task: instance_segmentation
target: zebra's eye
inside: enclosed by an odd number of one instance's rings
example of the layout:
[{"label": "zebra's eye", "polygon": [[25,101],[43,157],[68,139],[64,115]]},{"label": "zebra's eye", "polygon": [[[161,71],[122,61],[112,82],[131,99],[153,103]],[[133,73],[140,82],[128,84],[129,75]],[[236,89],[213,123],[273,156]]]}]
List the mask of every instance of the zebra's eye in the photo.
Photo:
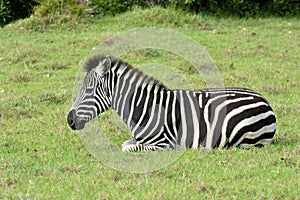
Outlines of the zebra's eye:
[{"label": "zebra's eye", "polygon": [[85,92],[89,94],[92,94],[94,91],[94,89],[92,88],[87,88]]}]

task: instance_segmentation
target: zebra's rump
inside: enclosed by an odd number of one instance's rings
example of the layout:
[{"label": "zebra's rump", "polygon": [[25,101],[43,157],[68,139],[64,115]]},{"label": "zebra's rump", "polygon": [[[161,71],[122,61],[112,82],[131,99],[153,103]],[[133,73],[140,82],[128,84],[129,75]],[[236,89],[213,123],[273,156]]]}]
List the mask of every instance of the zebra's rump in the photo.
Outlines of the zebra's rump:
[{"label": "zebra's rump", "polygon": [[[196,91],[186,91],[187,95],[195,99],[192,101],[185,101],[184,105],[186,113],[180,113],[182,123],[186,123],[186,128],[179,130],[178,142],[181,146],[197,148],[199,145],[206,148],[239,146],[243,147],[247,147],[259,145],[263,145],[271,143],[276,129],[276,118],[268,102],[259,94],[248,89],[238,88],[223,88],[217,89],[208,89]],[[197,113],[192,116],[192,109],[196,109]],[[196,124],[194,117],[198,117],[198,124]],[[197,102],[197,106],[190,105]]]}]

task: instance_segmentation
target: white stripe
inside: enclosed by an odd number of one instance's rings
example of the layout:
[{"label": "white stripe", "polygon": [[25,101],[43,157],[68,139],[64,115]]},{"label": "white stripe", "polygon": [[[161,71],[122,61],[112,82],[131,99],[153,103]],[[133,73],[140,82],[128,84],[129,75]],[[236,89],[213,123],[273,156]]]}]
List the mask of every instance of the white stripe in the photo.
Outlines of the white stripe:
[{"label": "white stripe", "polygon": [[[143,135],[143,134],[148,127],[147,126],[148,124],[152,122],[155,109],[156,105],[155,104],[157,97],[156,93],[157,95],[158,88],[155,84],[154,87],[155,87],[154,91],[154,95],[153,102],[151,110],[150,118],[145,126],[145,127],[141,132],[136,135],[136,138],[138,138]],[[141,118],[140,119],[136,126],[135,126],[133,130],[135,136],[135,132],[140,125],[143,119],[145,114],[148,109],[147,104],[144,104],[144,106]],[[151,88],[147,87],[148,91],[147,96],[148,97],[150,92]],[[154,86],[150,84],[149,87]],[[148,100],[150,98],[145,98]]]},{"label": "white stripe", "polygon": [[181,119],[182,131],[181,141],[180,144],[183,149],[187,148],[186,147],[186,142],[187,132],[186,115],[184,103],[184,99],[182,94],[182,90],[179,91],[180,98],[179,96],[180,100],[180,112],[182,120]]},{"label": "white stripe", "polygon": [[128,71],[124,77],[124,81],[122,82],[122,86],[119,93],[119,97],[118,95],[116,95],[116,99],[117,97],[118,99],[116,107],[117,112],[120,113],[123,111],[121,110],[120,109],[120,101],[122,100],[123,92],[124,88],[126,84],[126,80],[127,81],[129,76],[131,75],[130,71]]},{"label": "white stripe", "polygon": [[[112,75],[113,79],[113,83],[112,81],[113,86],[112,91],[113,89],[113,95],[114,97],[112,105],[113,109],[117,110],[116,109],[117,103],[117,93],[119,90],[120,81],[119,83],[120,77],[118,77],[117,76],[117,71],[116,74],[114,74]],[[115,65],[115,66],[112,67],[115,68],[118,66],[119,62],[117,61]],[[115,78],[117,77],[117,79],[116,86],[115,83]],[[111,71],[116,71],[114,70],[113,70]]]},{"label": "white stripe", "polygon": [[[115,109],[117,111],[118,100],[120,100],[120,97],[119,99],[120,96],[119,96],[118,95],[118,91],[120,93],[119,88],[124,82],[122,83],[118,80],[116,84],[116,88],[114,96],[114,100],[113,109]],[[119,94],[120,95],[122,95],[120,94]]]},{"label": "white stripe", "polygon": [[271,144],[272,140],[273,142],[273,138],[269,138],[267,139],[263,139],[259,141],[254,144],[246,144],[244,143],[239,145],[239,147],[244,148],[248,148],[254,146],[258,144],[264,145],[268,145]]},{"label": "white stripe", "polygon": [[[148,85],[149,77],[145,77],[147,78],[143,81],[143,83],[141,87],[141,88],[142,93],[144,89],[150,85],[149,83]],[[141,102],[142,96],[141,94],[136,104],[137,107]],[[144,78],[143,76],[142,78]]]},{"label": "white stripe", "polygon": [[[272,123],[274,124],[271,124],[267,126],[262,127],[262,128],[254,132],[248,132],[246,133],[233,145],[234,147],[239,145],[242,140],[246,138],[247,139],[254,139],[262,135],[262,134],[275,131],[276,127],[276,123]],[[261,140],[260,141],[266,140],[264,139],[269,139],[273,140],[273,138],[265,138]],[[260,143],[259,141],[256,143],[254,144]]]},{"label": "white stripe", "polygon": [[[198,149],[199,144],[200,130],[199,123],[199,119],[198,119],[195,106],[190,96],[190,94],[191,94],[193,93],[189,93],[187,94],[189,102],[191,106],[191,108],[192,118],[194,131],[192,132],[194,133],[193,138],[192,148],[196,149],[197,147]],[[193,98],[195,98],[194,96]]]},{"label": "white stripe", "polygon": [[[177,145],[176,144],[176,140],[175,140],[172,138],[171,140],[168,138],[166,133],[164,133],[164,138],[167,139],[167,140],[169,143],[170,144],[169,147],[171,146],[172,147],[175,149]],[[171,134],[170,134],[171,136],[173,135]]]},{"label": "white stripe", "polygon": [[152,138],[148,141],[144,143],[145,138],[141,141],[140,142],[140,143],[145,144],[150,144],[153,145],[158,143],[151,143],[154,141],[158,138],[160,138],[158,137],[162,134],[163,130],[163,127],[161,127],[161,130]]},{"label": "white stripe", "polygon": [[[167,91],[166,94],[167,94],[166,103],[165,113],[164,120],[164,124],[166,127],[168,133],[170,133],[171,139],[173,142],[171,143],[174,143],[174,140],[176,143],[176,138],[175,138],[176,136],[172,134],[169,128],[169,125],[167,121],[168,116],[168,112],[170,100],[170,91]],[[171,142],[169,139],[170,138],[166,138],[170,141],[168,142]],[[176,144],[173,145],[176,146]]]},{"label": "white stripe", "polygon": [[[254,139],[260,136],[265,133],[270,132],[271,132],[275,131],[276,127],[276,124],[274,123],[272,124],[271,124],[267,126],[265,126],[258,130],[254,132],[248,132],[246,133],[233,145],[234,147],[239,145],[242,140],[246,138],[249,139]],[[269,137],[268,139],[270,139]]]},{"label": "white stripe", "polygon": [[201,109],[202,107],[202,93],[199,94],[199,100],[198,98],[199,101],[199,105]]},{"label": "white stripe", "polygon": [[[160,138],[162,139],[158,140],[151,144],[151,145],[155,145],[160,144],[160,145],[164,143],[160,143],[166,139],[164,138]],[[166,144],[165,142],[164,144]],[[166,146],[168,146],[167,144]]]},{"label": "white stripe", "polygon": [[[212,123],[211,124],[211,132],[213,135],[216,127],[216,125],[219,119],[219,117],[223,117],[225,116],[220,116],[220,113],[221,109],[225,107],[229,104],[237,102],[246,100],[250,100],[254,98],[252,97],[245,97],[241,98],[238,98],[234,99],[226,100],[222,103],[217,106],[214,112],[214,118]],[[226,109],[224,113],[225,115],[226,111]],[[211,145],[214,146],[214,144]]]},{"label": "white stripe", "polygon": [[223,95],[217,96],[208,100],[207,103],[204,108],[204,119],[206,126],[207,130],[206,139],[206,143],[205,148],[209,148],[208,149],[212,148],[212,144],[213,132],[211,132],[211,125],[210,125],[208,117],[209,117],[208,109],[211,104],[215,101],[221,98],[227,97],[228,96],[232,96],[229,94],[225,94]]},{"label": "white stripe", "polygon": [[[138,87],[136,87],[135,90],[132,100],[133,101],[131,105],[130,111],[127,122],[128,127],[132,128],[132,126],[130,126],[131,121],[132,123],[132,119],[134,108],[135,106],[139,106],[137,105],[139,104],[135,105],[134,102],[136,98]],[[143,80],[144,77],[140,77],[136,85],[139,86]],[[142,89],[139,97],[141,100],[141,98],[143,95],[143,89]],[[129,103],[128,101],[127,103]]]},{"label": "white stripe", "polygon": [[72,107],[72,109],[76,109],[81,102],[84,98],[86,95],[85,96],[83,88],[81,88],[79,93]]},{"label": "white stripe", "polygon": [[[158,105],[156,104],[155,104],[158,94],[157,95],[158,91],[159,86],[155,86],[154,95],[155,99],[154,97],[153,103],[152,110],[148,123],[144,126],[146,127],[136,136],[138,138],[145,133],[145,131],[149,129],[150,124],[154,121],[154,116],[157,115],[157,119],[156,123],[149,133],[147,133],[147,136],[141,141],[143,141],[153,134],[157,129],[161,120],[161,118],[163,115],[161,114],[163,98],[163,90],[160,91],[160,101]],[[155,111],[158,106],[158,112],[155,112]],[[162,127],[163,129],[163,126]]]},{"label": "white stripe", "polygon": [[230,142],[231,142],[238,132],[239,130],[245,126],[247,126],[255,123],[260,120],[264,119],[274,114],[272,111],[267,111],[269,112],[262,113],[258,115],[248,118],[245,119],[239,122],[234,128],[230,136],[229,141]]},{"label": "white stripe", "polygon": [[259,130],[258,130],[254,132],[249,132],[245,134],[244,138],[250,139],[254,139],[258,137],[264,133],[273,132],[276,130],[276,123],[272,123],[272,124],[265,126]]},{"label": "white stripe", "polygon": [[129,81],[127,79],[127,82],[129,82],[128,89],[127,87],[126,90],[123,101],[121,108],[121,117],[126,123],[126,118],[124,116],[125,105],[128,104],[129,104],[128,97],[128,96],[130,92],[132,93],[135,91],[131,89],[132,85],[132,84],[136,79],[137,73],[134,73],[132,77],[130,77]]},{"label": "white stripe", "polygon": [[178,136],[178,131],[176,125],[176,112],[175,114],[176,110],[176,106],[177,96],[177,91],[174,91],[173,94],[174,94],[174,98],[173,100],[171,112],[172,112],[172,123],[175,135],[176,141],[177,144]]},{"label": "white stripe", "polygon": [[268,106],[269,105],[264,102],[259,102],[251,104],[250,104],[238,107],[239,108],[234,109],[227,114],[224,120],[221,131],[222,135],[221,140],[219,147],[221,148],[225,146],[226,144],[226,140],[227,140],[226,136],[226,132],[228,124],[228,122],[232,117],[245,111],[245,110],[261,106],[266,105],[264,106]]},{"label": "white stripe", "polygon": [[250,90],[236,89],[221,89],[219,90],[210,90],[206,91],[206,97],[208,97],[208,94],[217,94],[222,93],[220,94],[224,93],[223,94],[225,93],[230,94],[238,94],[249,95],[253,96],[262,97],[261,95],[254,92]]}]

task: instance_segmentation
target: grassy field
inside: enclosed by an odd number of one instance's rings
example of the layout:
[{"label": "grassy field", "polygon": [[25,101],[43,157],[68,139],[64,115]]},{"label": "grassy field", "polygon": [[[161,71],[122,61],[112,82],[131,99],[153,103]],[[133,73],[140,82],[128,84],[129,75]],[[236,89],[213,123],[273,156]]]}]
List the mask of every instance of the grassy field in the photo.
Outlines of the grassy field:
[{"label": "grassy field", "polygon": [[[44,26],[33,25],[27,20],[17,22],[0,30],[0,188],[0,199],[168,199],[300,199],[300,124],[300,26],[298,18],[233,19],[229,18],[224,19],[202,16],[194,16],[165,9],[155,8],[147,10],[137,10],[117,16],[90,20],[83,22]],[[224,85],[228,87],[236,86],[250,88],[264,95],[273,107],[278,121],[275,143],[265,148],[255,148],[247,150],[235,148],[227,150],[214,150],[204,157],[196,150],[188,150],[177,160],[165,168],[150,173],[138,174],[119,171],[109,168],[92,157],[76,132],[71,131],[66,122],[66,116],[73,102],[72,95],[79,68],[84,60],[89,56],[93,48],[97,47],[104,39],[132,28],[153,26],[174,29],[192,38],[204,47],[214,60],[222,76]],[[191,88],[198,88],[203,86],[201,79],[186,62],[167,53],[158,51],[141,51],[128,54],[124,57],[135,66],[155,62],[169,66],[184,77]],[[111,136],[111,140],[119,145],[130,136],[115,128],[109,112],[99,117],[105,121],[102,128]]]}]

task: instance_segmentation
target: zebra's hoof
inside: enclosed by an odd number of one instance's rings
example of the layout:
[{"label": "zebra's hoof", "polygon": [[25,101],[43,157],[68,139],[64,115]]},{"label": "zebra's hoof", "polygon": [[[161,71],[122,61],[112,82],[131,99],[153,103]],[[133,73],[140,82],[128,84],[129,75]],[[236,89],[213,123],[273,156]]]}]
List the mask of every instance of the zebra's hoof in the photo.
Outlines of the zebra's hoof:
[{"label": "zebra's hoof", "polygon": [[136,150],[136,145],[134,144],[129,144],[127,145],[122,145],[122,152],[132,152]]},{"label": "zebra's hoof", "polygon": [[131,145],[136,145],[136,139],[134,138],[130,138],[132,139],[127,140],[122,143],[122,149],[124,146]]}]

